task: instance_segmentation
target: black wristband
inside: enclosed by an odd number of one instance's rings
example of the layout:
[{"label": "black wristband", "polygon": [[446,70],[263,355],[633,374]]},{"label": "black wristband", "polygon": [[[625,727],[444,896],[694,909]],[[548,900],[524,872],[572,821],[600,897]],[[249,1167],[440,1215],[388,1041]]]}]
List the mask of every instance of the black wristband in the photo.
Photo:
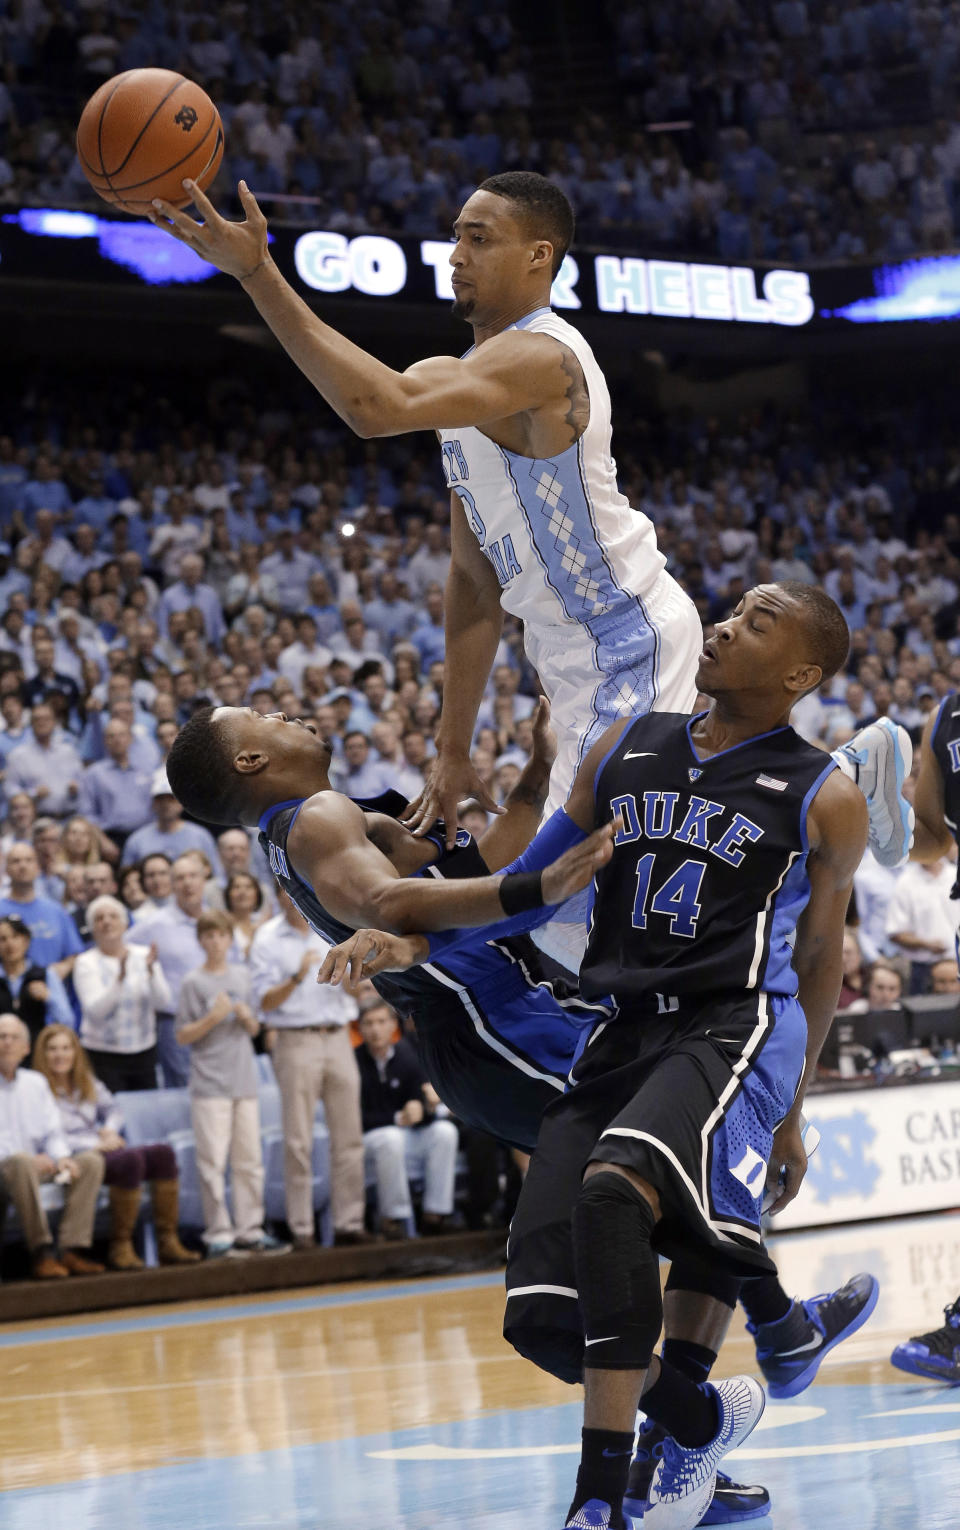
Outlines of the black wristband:
[{"label": "black wristband", "polygon": [[542,890],[542,871],[508,873],[502,878],[499,889],[499,896],[504,913],[509,917],[543,907],[544,901]]}]

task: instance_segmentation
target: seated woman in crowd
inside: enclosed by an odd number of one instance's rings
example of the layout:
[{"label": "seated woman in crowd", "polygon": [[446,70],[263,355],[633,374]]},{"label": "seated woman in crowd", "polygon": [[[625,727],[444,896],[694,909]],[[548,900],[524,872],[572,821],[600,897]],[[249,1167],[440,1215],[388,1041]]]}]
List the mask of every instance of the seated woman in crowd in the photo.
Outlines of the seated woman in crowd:
[{"label": "seated woman in crowd", "polygon": [[254,935],[258,927],[271,916],[272,910],[264,908],[263,891],[256,877],[247,872],[235,872],[229,877],[224,892],[224,908],[230,920],[233,932],[233,959],[246,962]]},{"label": "seated woman in crowd", "polygon": [[86,817],[78,814],[66,821],[61,836],[60,853],[55,864],[56,871],[62,878],[66,865],[89,865],[104,860],[113,865],[119,860],[119,852],[115,843]]},{"label": "seated woman in crowd", "polygon": [[157,1011],[168,1012],[175,1007],[154,947],[127,942],[129,915],[123,903],[108,894],[94,899],[86,913],[94,945],[75,958],[73,982],[81,1012],[80,1035],[97,1076],[110,1090],[152,1089],[156,1087],[157,1038]]},{"label": "seated woman in crowd", "polygon": [[856,932],[848,926],[844,930],[842,954],[842,966],[843,980],[837,1005],[837,1009],[845,1009],[855,1001],[865,996],[866,976],[862,954]]},{"label": "seated woman in crowd", "polygon": [[88,1058],[73,1029],[57,1024],[46,1027],[35,1040],[32,1066],[46,1077],[59,1109],[63,1133],[73,1155],[94,1150],[104,1157],[104,1183],[110,1191],[111,1227],[108,1260],[110,1268],[129,1271],[144,1267],[132,1244],[144,1180],[150,1182],[160,1264],[185,1264],[199,1262],[201,1255],[185,1248],[178,1237],[179,1186],[177,1161],[168,1142],[130,1147],[122,1137],[123,1117],[110,1091],[93,1075]]},{"label": "seated woman in crowd", "polygon": [[31,1046],[46,1024],[56,1023],[73,1028],[74,1017],[63,982],[53,969],[30,961],[29,952],[31,937],[28,927],[16,916],[0,917],[0,1013],[14,1013],[29,1027]]},{"label": "seated woman in crowd", "polygon": [[118,895],[121,901],[132,916],[135,912],[147,902],[147,896],[143,888],[140,865],[133,865],[125,868],[121,871],[118,881]]}]

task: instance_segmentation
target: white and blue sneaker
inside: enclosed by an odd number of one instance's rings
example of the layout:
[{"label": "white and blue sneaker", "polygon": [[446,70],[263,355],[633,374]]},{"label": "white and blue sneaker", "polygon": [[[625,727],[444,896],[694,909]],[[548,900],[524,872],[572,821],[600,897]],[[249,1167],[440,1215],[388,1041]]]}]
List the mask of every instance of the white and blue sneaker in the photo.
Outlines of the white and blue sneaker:
[{"label": "white and blue sneaker", "polygon": [[912,767],[913,747],[907,730],[887,717],[882,717],[862,729],[845,744],[833,752],[832,757],[844,774],[854,781],[866,798],[869,821],[869,847],[878,863],[887,868],[898,866],[907,856],[912,843],[915,819],[914,810],[903,794],[903,787]]},{"label": "white and blue sneaker", "polygon": [[[596,1499],[591,1499],[581,1506],[566,1522],[564,1530],[609,1530],[612,1514],[610,1505],[606,1502]],[[623,1520],[624,1530],[636,1530],[633,1520],[624,1515]]]},{"label": "white and blue sneaker", "polygon": [[[712,1501],[699,1522],[700,1526],[737,1525],[764,1517],[770,1513],[771,1505],[769,1493],[763,1485],[746,1485],[735,1482],[722,1471],[718,1471]],[[650,1419],[643,1419],[623,1501],[624,1513],[630,1515],[639,1525],[649,1506],[649,1487],[658,1462],[662,1458],[664,1442],[668,1438],[667,1431]]]},{"label": "white and blue sneaker", "polygon": [[246,1254],[283,1254],[291,1251],[293,1245],[289,1242],[283,1242],[265,1231],[256,1237],[249,1239],[238,1238],[234,1241],[233,1248],[235,1252]]},{"label": "white and blue sneaker", "polygon": [[750,1377],[740,1376],[709,1384],[715,1393],[721,1423],[714,1438],[702,1447],[683,1447],[670,1437],[664,1441],[662,1456],[649,1487],[649,1505],[643,1517],[643,1530],[694,1530],[713,1501],[720,1460],[745,1441],[761,1417],[765,1406],[765,1395],[759,1384]]}]

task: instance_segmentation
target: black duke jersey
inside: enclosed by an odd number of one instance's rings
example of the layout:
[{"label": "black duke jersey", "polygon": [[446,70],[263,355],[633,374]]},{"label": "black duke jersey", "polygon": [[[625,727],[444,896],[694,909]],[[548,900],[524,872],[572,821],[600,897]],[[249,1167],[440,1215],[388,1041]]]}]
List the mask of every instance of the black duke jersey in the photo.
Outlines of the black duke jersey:
[{"label": "black duke jersey", "polygon": [[[940,769],[944,793],[944,820],[955,838],[960,844],[960,692],[950,692],[941,703],[931,737],[932,750]],[[952,896],[960,897],[960,868]]]},{"label": "black duke jersey", "polygon": [[776,994],[796,994],[797,982],[791,964],[795,925],[808,899],[806,817],[813,796],[835,765],[787,725],[701,760],[689,732],[696,718],[655,711],[630,725],[598,768],[595,787],[597,825],[619,813],[623,819],[611,860],[598,874],[588,947],[580,970],[581,990],[586,997],[612,992],[620,1002],[645,995],[668,1011],[671,997],[718,994],[755,989]]}]

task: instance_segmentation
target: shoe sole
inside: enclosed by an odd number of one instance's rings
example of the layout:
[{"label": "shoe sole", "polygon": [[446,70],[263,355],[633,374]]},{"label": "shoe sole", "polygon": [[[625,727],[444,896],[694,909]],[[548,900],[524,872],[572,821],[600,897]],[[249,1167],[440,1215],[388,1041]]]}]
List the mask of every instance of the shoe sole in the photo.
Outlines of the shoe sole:
[{"label": "shoe sole", "polygon": [[[699,1526],[722,1525],[734,1525],[768,1516],[772,1510],[769,1499],[765,1504],[742,1512],[736,1509],[719,1506],[719,1517],[714,1518],[714,1506],[712,1502],[699,1522]],[[649,1500],[624,1498],[623,1503],[623,1512],[630,1516],[639,1524],[642,1520],[649,1506]]]},{"label": "shoe sole", "polygon": [[903,1372],[920,1376],[926,1379],[938,1380],[948,1385],[960,1385],[960,1369],[954,1367],[952,1374],[932,1365],[924,1366],[923,1361],[916,1361],[909,1357],[903,1356],[899,1357],[896,1349],[890,1357],[890,1364]]},{"label": "shoe sole", "polygon": [[805,1369],[788,1382],[778,1384],[767,1382],[768,1395],[775,1400],[784,1400],[792,1398],[800,1394],[812,1383],[823,1360],[832,1349],[858,1331],[867,1321],[875,1309],[879,1296],[879,1283],[873,1278],[873,1286],[869,1297],[861,1310],[848,1326],[837,1334],[821,1348]]},{"label": "shoe sole", "polygon": [[907,735],[905,743],[901,738],[900,728],[891,722],[886,727],[882,721],[877,724],[892,738],[895,770],[895,796],[892,803],[886,787],[886,773],[884,773],[883,795],[893,823],[899,817],[903,830],[903,843],[896,859],[879,861],[883,866],[895,866],[908,854],[915,823],[914,810],[905,800],[902,794],[904,782],[912,767],[913,749],[912,743]]}]

